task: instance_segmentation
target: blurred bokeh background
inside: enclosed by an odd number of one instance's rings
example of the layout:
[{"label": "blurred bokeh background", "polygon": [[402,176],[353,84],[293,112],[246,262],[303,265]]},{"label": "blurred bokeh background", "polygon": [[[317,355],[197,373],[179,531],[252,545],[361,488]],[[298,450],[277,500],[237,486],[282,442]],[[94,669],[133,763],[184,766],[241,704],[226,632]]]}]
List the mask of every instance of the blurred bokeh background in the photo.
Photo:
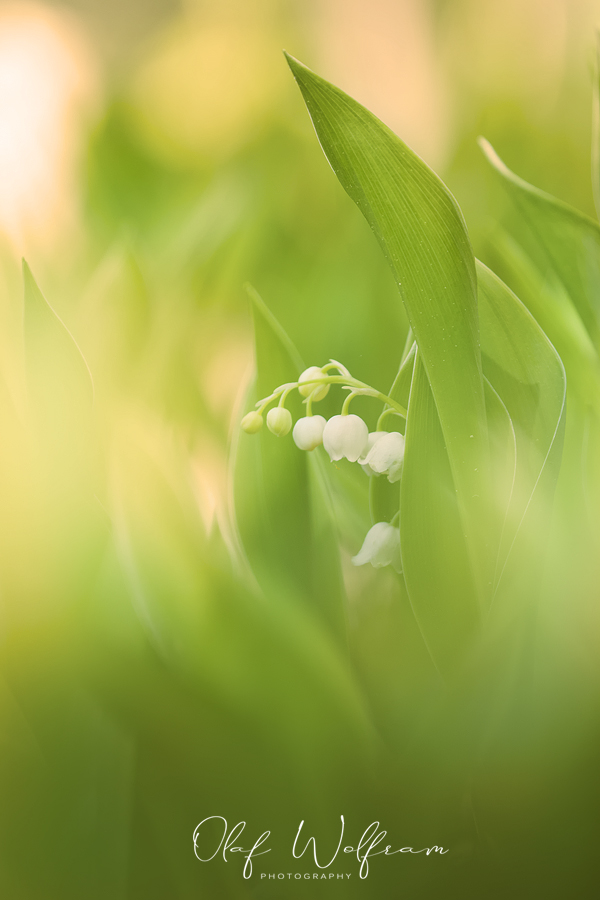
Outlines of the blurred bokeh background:
[{"label": "blurred bokeh background", "polygon": [[[450,707],[433,714],[434,679],[406,603],[397,603],[389,573],[349,572],[348,560],[369,524],[366,485],[343,470],[342,555],[316,513],[313,540],[335,560],[306,575],[303,544],[294,529],[239,546],[252,514],[245,499],[233,516],[231,449],[253,376],[253,332],[245,282],[255,286],[310,365],[340,358],[357,377],[386,390],[397,370],[408,327],[387,265],[360,214],[341,190],[321,152],[281,51],[283,47],[374,111],[444,178],[463,209],[477,256],[495,265],[497,225],[514,214],[475,143],[483,133],[519,175],[593,215],[590,158],[594,43],[600,8],[591,0],[67,0],[0,3],[0,409],[2,421],[0,760],[0,885],[10,900],[295,896],[293,889],[242,882],[238,864],[202,866],[193,858],[191,834],[202,817],[218,814],[284,835],[281,868],[300,818],[331,842],[341,811],[358,827],[380,818],[401,843],[453,845],[444,896],[512,896],[534,897],[525,844],[535,836],[536,868],[556,858],[545,831],[557,814],[570,823],[567,864],[550,880],[565,897],[578,871],[581,898],[590,896],[583,847],[591,819],[572,808],[573,792],[585,793],[591,758],[576,757],[567,739],[537,763],[548,733],[541,724],[524,749],[517,741],[496,752],[483,796],[489,819],[475,813],[463,733]],[[402,869],[387,861],[380,881],[343,888],[386,898],[402,883],[414,898],[441,896],[435,861]],[[60,322],[47,317],[33,288],[24,314],[21,257],[27,258],[38,285],[81,349],[95,385],[93,422],[77,407],[87,374],[69,356]],[[59,426],[36,415],[31,397],[49,383],[74,406]],[[341,640],[320,606],[321,592],[345,605],[349,639]],[[583,769],[552,807],[548,785],[559,783],[576,758]],[[587,635],[598,620],[590,599],[576,620]],[[273,469],[272,492],[293,500],[284,475]],[[587,717],[582,742],[591,752],[596,725]],[[547,628],[560,633],[564,621],[554,609]],[[417,714],[424,696],[430,698],[426,723]],[[444,769],[434,748],[447,746]],[[598,648],[591,637],[585,667]],[[596,682],[581,676],[583,695]]]}]

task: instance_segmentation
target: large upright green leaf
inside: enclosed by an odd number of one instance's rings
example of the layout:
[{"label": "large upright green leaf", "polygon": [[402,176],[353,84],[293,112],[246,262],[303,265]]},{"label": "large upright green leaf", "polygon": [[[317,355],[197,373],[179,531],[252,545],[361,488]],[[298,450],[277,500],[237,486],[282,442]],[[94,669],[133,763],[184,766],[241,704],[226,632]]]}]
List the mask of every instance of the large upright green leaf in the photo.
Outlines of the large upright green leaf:
[{"label": "large upright green leaf", "polygon": [[[544,523],[548,521],[560,457],[566,386],[563,365],[551,344],[522,303],[491,271],[478,262],[479,296],[483,368],[485,377],[491,477],[486,489],[487,511],[483,508],[479,522],[493,543],[496,562],[489,593],[514,610],[536,594],[528,573],[537,573],[544,549]],[[443,674],[452,674],[468,657],[490,606],[480,608],[477,589],[462,532],[453,481],[436,407],[424,370],[417,357],[411,386],[406,433],[406,451],[401,487],[401,541],[404,576],[412,607],[434,662]]]},{"label": "large upright green leaf", "polygon": [[341,184],[365,216],[384,251],[397,281],[435,402],[466,531],[470,532],[473,509],[479,509],[486,472],[487,448],[484,393],[481,368],[474,259],[462,215],[452,195],[434,173],[408,147],[368,110],[289,56],[288,62],[301,90],[322,147]]},{"label": "large upright green leaf", "polygon": [[[554,348],[517,298],[483,266],[475,276],[475,264],[460,211],[442,183],[408,148],[367,110],[297,62],[289,59],[323,148],[343,187],[362,211],[383,248],[397,280],[418,349],[412,373],[406,432],[406,453],[401,487],[400,522],[403,569],[409,596],[432,656],[442,673],[455,670],[472,646],[490,597],[524,531],[523,525],[536,496],[551,497],[555,478],[548,461],[559,458],[565,391],[564,371]],[[371,488],[374,517],[388,519],[394,503],[377,484]],[[476,277],[482,286],[484,319],[479,324]],[[495,578],[488,554],[496,560]]]},{"label": "large upright green leaf", "polygon": [[600,346],[600,227],[598,223],[559,200],[529,184],[509,170],[487,141],[480,139],[480,146],[491,164],[503,178],[511,197],[545,253],[549,266],[553,268],[578,312],[595,346]]}]

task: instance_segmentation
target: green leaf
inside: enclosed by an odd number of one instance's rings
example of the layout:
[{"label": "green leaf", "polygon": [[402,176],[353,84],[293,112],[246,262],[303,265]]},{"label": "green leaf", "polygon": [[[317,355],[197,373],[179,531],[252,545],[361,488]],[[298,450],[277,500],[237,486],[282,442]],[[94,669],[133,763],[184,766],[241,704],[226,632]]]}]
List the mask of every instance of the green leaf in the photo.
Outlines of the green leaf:
[{"label": "green leaf", "polygon": [[419,353],[415,362],[409,402],[406,430],[406,446],[401,487],[401,509],[400,528],[403,571],[412,607],[433,660],[443,675],[450,674],[459,666],[477,632],[479,620],[479,602],[462,528],[452,474],[434,398]]},{"label": "green leaf", "polygon": [[479,344],[475,264],[463,217],[452,195],[434,173],[411,150],[368,110],[289,56],[288,62],[302,93],[322,147],[338,179],[368,221],[392,268],[431,388],[457,492],[463,528],[469,536],[472,555],[479,563],[481,538],[475,527],[486,476],[487,443],[484,394]]},{"label": "green leaf", "polygon": [[[532,572],[544,546],[540,510],[547,519],[558,472],[567,384],[560,358],[527,309],[490,270],[478,262],[482,356],[485,379],[491,474],[486,495],[487,514],[479,520],[497,553],[493,591],[510,587],[514,596],[525,554]],[[401,485],[401,543],[404,574],[410,601],[433,659],[443,674],[454,672],[466,658],[479,632],[480,614],[477,586],[461,527],[455,490],[436,407],[422,366],[416,360],[408,408],[405,460]]]},{"label": "green leaf", "polygon": [[126,246],[118,245],[112,249],[101,262],[87,287],[79,305],[77,320],[77,334],[81,335],[82,347],[96,378],[98,393],[103,395],[110,389],[122,389],[140,359],[141,352],[149,335],[150,323],[150,300],[143,276],[135,258]]},{"label": "green leaf", "polygon": [[[291,433],[279,439],[264,426],[257,435],[239,433],[233,454],[235,462],[235,507],[240,536],[252,569],[263,588],[291,596],[300,593],[316,615],[339,636],[344,631],[343,594],[336,539],[332,526],[331,502],[327,492],[327,482],[318,459],[311,459],[293,443]],[[248,399],[247,408],[252,408],[255,399],[267,396],[280,384],[296,381],[305,366],[290,339],[256,292],[250,288],[255,332],[257,377],[255,390]],[[307,411],[295,390],[287,399],[295,420]]]},{"label": "green leaf", "polygon": [[73,336],[43,296],[27,264],[23,259],[24,297],[24,325],[26,358],[29,394],[33,405],[46,426],[55,431],[61,424],[76,420],[83,415],[87,420],[93,401],[93,384],[88,366]]},{"label": "green leaf", "polygon": [[597,406],[600,395],[600,360],[589,335],[577,311],[566,293],[562,284],[552,272],[542,273],[531,258],[511,235],[501,231],[496,236],[494,251],[514,292],[525,305],[558,352],[567,373],[569,394],[578,396],[582,403],[594,401]]},{"label": "green leaf", "polygon": [[[565,394],[564,370],[556,352],[528,312],[503,284],[482,266],[477,272],[461,213],[444,185],[395,135],[363,107],[296,61],[288,58],[324,151],[343,187],[365,215],[382,247],[394,272],[419,351],[413,368],[411,359],[391,390],[405,392],[408,372],[412,374],[406,431],[406,452],[401,488],[401,541],[404,575],[411,602],[432,657],[443,673],[455,671],[471,647],[494,586],[492,559],[496,560],[496,580],[501,575],[540,485],[546,498],[552,495],[555,477],[548,462],[559,458]],[[395,502],[381,479],[371,484],[371,502],[374,519],[388,520]],[[485,320],[478,321],[476,278],[480,278]]]},{"label": "green leaf", "polygon": [[89,484],[93,419],[93,387],[91,375],[84,357],[70,332],[42,295],[27,264],[23,260],[24,294],[24,342],[30,422],[38,476],[53,505],[57,503],[64,505],[69,498],[83,497],[82,490],[91,497]]},{"label": "green leaf", "polygon": [[514,425],[507,408],[500,395],[486,376],[485,379],[486,403],[490,452],[490,480],[487,492],[487,497],[489,506],[488,525],[490,545],[496,554],[495,570],[490,586],[494,589],[499,570],[500,549],[507,522],[508,513],[513,495],[518,462],[517,457],[517,443]]},{"label": "green leaf", "polygon": [[[498,277],[482,264],[478,263],[480,318],[484,372],[507,410],[514,430],[516,446],[515,478],[505,525],[503,540],[498,556],[500,572],[503,567],[535,494],[543,487],[547,497],[551,499],[558,472],[550,466],[560,455],[566,396],[566,379],[562,362],[549,340],[526,308]],[[502,505],[502,500],[497,498],[496,506]]]},{"label": "green leaf", "polygon": [[600,346],[600,227],[598,223],[563,202],[532,186],[509,170],[486,140],[480,138],[480,146],[491,164],[504,181],[511,197],[545,253],[548,263],[562,283],[596,347]]}]

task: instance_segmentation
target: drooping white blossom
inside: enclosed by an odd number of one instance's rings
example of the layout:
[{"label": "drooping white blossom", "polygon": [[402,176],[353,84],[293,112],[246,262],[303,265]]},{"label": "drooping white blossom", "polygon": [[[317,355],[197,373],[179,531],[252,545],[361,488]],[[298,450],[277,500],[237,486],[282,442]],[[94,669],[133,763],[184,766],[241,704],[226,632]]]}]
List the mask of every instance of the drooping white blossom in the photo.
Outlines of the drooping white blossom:
[{"label": "drooping white blossom", "polygon": [[292,426],[292,416],[288,409],[284,407],[274,407],[267,413],[267,426],[271,432],[278,436],[284,436],[289,432]]},{"label": "drooping white blossom", "polygon": [[358,415],[336,415],[327,421],[323,434],[323,444],[332,461],[336,461],[345,458],[352,462],[356,462],[366,449],[368,441],[368,429],[365,423]]},{"label": "drooping white blossom", "polygon": [[386,474],[391,484],[400,480],[404,456],[405,442],[404,436],[398,432],[390,432],[375,442],[367,454],[364,462],[375,474]]},{"label": "drooping white blossom", "polygon": [[372,470],[370,466],[366,462],[366,458],[369,452],[378,440],[389,432],[384,431],[369,432],[367,446],[361,457],[359,457],[358,462],[366,475],[371,476],[378,474]]},{"label": "drooping white blossom", "polygon": [[326,424],[326,420],[323,416],[317,415],[305,417],[298,419],[294,426],[292,436],[297,447],[302,450],[311,451],[321,444],[323,440],[323,432]]},{"label": "drooping white blossom", "polygon": [[375,569],[391,565],[399,574],[402,570],[400,546],[399,528],[385,522],[379,522],[372,526],[365,537],[362,547],[358,554],[352,558],[353,565],[360,566],[370,562]]},{"label": "drooping white blossom", "polygon": [[[317,402],[323,399],[328,393],[330,385],[326,384],[319,387],[313,380],[321,378],[325,375],[318,366],[312,366],[303,371],[298,380],[299,384],[298,390],[302,396],[307,397],[313,394],[312,398],[313,402]],[[304,382],[310,382],[305,384]]]}]

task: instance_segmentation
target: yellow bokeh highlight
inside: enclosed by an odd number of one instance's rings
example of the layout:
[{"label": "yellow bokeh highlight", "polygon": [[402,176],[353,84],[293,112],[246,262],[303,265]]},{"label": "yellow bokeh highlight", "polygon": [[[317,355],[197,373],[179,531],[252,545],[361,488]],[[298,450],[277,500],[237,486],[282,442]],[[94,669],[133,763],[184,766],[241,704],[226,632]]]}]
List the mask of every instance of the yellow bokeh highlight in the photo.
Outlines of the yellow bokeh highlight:
[{"label": "yellow bokeh highlight", "polygon": [[214,13],[207,17],[190,14],[178,20],[163,33],[142,64],[134,80],[132,95],[150,140],[159,154],[176,163],[195,161],[199,158],[221,159],[236,151],[257,133],[274,107],[287,80],[280,53],[273,50],[278,40],[273,32],[243,15],[218,15]]}]

